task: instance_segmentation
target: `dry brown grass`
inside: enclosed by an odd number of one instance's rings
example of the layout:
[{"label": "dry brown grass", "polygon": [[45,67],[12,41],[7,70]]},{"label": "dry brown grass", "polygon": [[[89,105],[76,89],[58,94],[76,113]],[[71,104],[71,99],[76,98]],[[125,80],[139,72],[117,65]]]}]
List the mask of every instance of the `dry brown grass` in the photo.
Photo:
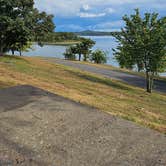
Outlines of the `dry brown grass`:
[{"label": "dry brown grass", "polygon": [[27,84],[38,87],[71,99],[97,108],[103,111],[105,111],[113,115],[119,116],[124,118],[155,129],[162,132],[166,133],[166,96],[161,94],[155,93],[151,95],[146,93],[143,89],[138,88],[127,85],[120,82],[109,79],[93,74],[87,72],[83,72],[79,70],[52,63],[39,58],[21,57],[23,58],[14,57],[0,57],[0,88],[23,84]]}]

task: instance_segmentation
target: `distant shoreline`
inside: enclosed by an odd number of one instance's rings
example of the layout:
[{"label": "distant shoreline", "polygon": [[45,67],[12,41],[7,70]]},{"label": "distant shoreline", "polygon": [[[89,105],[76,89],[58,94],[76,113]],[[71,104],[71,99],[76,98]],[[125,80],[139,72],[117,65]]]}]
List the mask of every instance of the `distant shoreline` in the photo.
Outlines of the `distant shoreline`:
[{"label": "distant shoreline", "polygon": [[112,36],[121,32],[104,32],[96,31],[92,31],[86,30],[88,31],[76,32],[75,33],[76,35],[83,36]]},{"label": "distant shoreline", "polygon": [[[42,42],[43,45],[50,45],[63,46],[67,46],[74,45],[80,43],[80,41],[63,41],[61,42]],[[37,42],[33,42],[36,44],[37,44]]]},{"label": "distant shoreline", "polygon": [[65,41],[63,42],[57,42],[53,43],[47,42],[43,43],[46,45],[54,45],[67,46],[74,45],[80,43],[80,41]]}]

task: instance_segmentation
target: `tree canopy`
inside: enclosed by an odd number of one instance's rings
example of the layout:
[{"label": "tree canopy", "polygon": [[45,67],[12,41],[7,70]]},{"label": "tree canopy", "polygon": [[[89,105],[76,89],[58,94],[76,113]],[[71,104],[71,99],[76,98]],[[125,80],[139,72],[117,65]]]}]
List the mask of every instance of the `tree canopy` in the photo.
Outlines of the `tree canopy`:
[{"label": "tree canopy", "polygon": [[53,16],[52,15],[48,15],[44,12],[40,12],[35,8],[34,7],[34,1],[32,0],[0,0],[0,54],[2,54],[7,51],[12,50],[19,50],[27,45],[29,41],[34,41],[34,40],[40,43],[44,40],[43,39],[47,38],[49,33],[53,32],[55,27],[52,20]]},{"label": "tree canopy", "polygon": [[[68,58],[70,53],[73,58],[72,54],[73,55],[79,55],[79,62],[81,59],[82,54],[83,56],[83,60],[86,61],[87,61],[91,52],[91,48],[95,45],[95,41],[94,41],[90,39],[85,38],[81,38],[81,42],[75,45],[76,46],[71,46],[70,48],[66,50],[65,56],[67,55]],[[76,59],[76,56],[75,57]]]},{"label": "tree canopy", "polygon": [[71,47],[67,48],[65,54],[64,52],[65,59],[70,60],[76,60],[76,47],[74,46],[69,46]]},{"label": "tree canopy", "polygon": [[158,14],[156,13],[145,13],[144,17],[142,18],[138,9],[136,9],[134,14],[128,17],[126,14],[123,18],[123,21],[124,19],[126,25],[124,26],[126,27],[121,30],[121,33],[117,34],[114,35],[119,43],[118,47],[114,50],[113,48],[114,54],[121,67],[125,67],[131,69],[135,67],[137,67],[139,71],[145,71],[146,73],[147,87],[147,91],[150,92],[152,91],[153,81],[154,77],[157,73],[162,72],[166,69],[166,17],[160,18],[158,18]]},{"label": "tree canopy", "polygon": [[91,48],[95,45],[95,41],[94,41],[90,39],[83,38],[81,44],[80,42],[80,46],[78,43],[77,48],[81,49],[77,51],[79,52],[80,50],[83,55],[84,61],[88,61],[86,60],[88,59],[91,52]]},{"label": "tree canopy", "polygon": [[77,41],[81,40],[81,37],[77,36],[75,33],[69,32],[54,32],[48,40],[47,42],[54,42],[52,43],[56,42],[60,42],[68,40],[75,41]]},{"label": "tree canopy", "polygon": [[105,52],[101,50],[97,49],[96,51],[92,52],[91,57],[90,59],[92,59],[90,60],[98,64],[103,64],[107,62],[107,56],[106,52]]}]

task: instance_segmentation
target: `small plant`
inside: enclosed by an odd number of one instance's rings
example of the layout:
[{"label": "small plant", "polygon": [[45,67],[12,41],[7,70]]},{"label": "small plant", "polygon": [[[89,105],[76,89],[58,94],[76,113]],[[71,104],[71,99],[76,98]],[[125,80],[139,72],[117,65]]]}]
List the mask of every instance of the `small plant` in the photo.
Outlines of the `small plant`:
[{"label": "small plant", "polygon": [[97,50],[93,52],[92,51],[91,57],[91,61],[92,61],[98,64],[103,64],[107,62],[107,57],[106,52],[105,52],[101,50]]}]

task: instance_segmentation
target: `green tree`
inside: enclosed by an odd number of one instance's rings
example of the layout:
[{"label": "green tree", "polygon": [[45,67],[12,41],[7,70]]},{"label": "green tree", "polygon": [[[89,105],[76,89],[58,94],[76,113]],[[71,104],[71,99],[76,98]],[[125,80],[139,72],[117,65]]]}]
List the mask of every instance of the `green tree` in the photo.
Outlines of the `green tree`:
[{"label": "green tree", "polygon": [[82,49],[83,51],[82,43],[77,43],[79,44],[76,44],[75,48],[76,46],[76,54],[78,54],[79,58],[78,56],[79,61],[81,61],[81,57],[83,52]]},{"label": "green tree", "polygon": [[129,17],[126,15],[122,18],[125,22],[125,28],[121,29],[121,33],[116,34],[112,35],[118,40],[119,44],[117,48],[113,50],[115,56],[121,67],[124,67],[132,69],[136,66],[137,66],[138,70],[141,71],[145,71],[146,75],[147,92],[152,92],[154,76],[160,72],[163,72],[166,68],[166,17],[160,18],[158,18],[158,14],[156,13],[145,13],[144,17],[142,18],[138,9],[136,9],[134,14]]},{"label": "green tree", "polygon": [[49,33],[53,32],[54,28],[54,25],[52,21],[53,16],[52,15],[48,15],[44,12],[40,13],[37,9],[34,8],[34,1],[32,0],[26,0],[22,1],[18,0],[0,0],[0,53],[2,56],[5,52],[10,50],[14,51],[20,49],[20,48],[26,46],[29,41],[33,41],[35,40],[40,43],[42,39],[47,37]]},{"label": "green tree", "polygon": [[79,57],[79,61],[81,61],[81,57],[83,54],[84,58],[84,61],[88,61],[86,60],[88,59],[91,52],[91,48],[94,46],[95,42],[93,40],[84,38],[81,38],[81,42],[75,45],[76,46],[71,46],[69,49],[68,48],[65,54],[65,55],[69,53],[72,55],[70,56],[75,55],[75,59],[76,59],[76,55],[80,56]]},{"label": "green tree", "polygon": [[76,60],[76,47],[74,46],[70,46],[72,47],[67,48],[65,54],[64,52],[65,59],[70,60]]},{"label": "green tree", "polygon": [[93,52],[92,51],[91,57],[91,61],[93,61],[98,64],[105,63],[107,62],[107,56],[105,52],[101,50],[97,50]]},{"label": "green tree", "polygon": [[80,49],[82,54],[84,58],[84,61],[87,61],[91,52],[91,48],[95,45],[95,41],[94,41],[90,39],[83,38],[79,46],[80,46],[79,50]]}]

